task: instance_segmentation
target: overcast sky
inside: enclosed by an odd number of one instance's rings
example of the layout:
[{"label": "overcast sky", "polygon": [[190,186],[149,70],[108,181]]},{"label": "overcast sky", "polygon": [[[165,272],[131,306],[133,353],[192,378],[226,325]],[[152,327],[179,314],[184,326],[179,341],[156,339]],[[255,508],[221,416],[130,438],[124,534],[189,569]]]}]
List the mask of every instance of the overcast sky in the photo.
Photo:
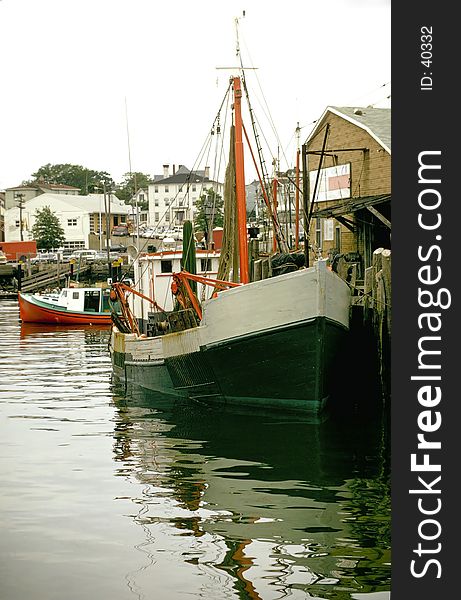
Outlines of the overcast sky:
[{"label": "overcast sky", "polygon": [[239,0],[235,2],[219,0],[0,0],[0,190],[17,185],[46,163],[71,163],[109,172],[116,182],[129,170],[125,99],[127,103],[132,169],[152,174],[161,173],[163,163],[194,165],[226,89],[230,72],[215,68],[236,65],[234,17],[241,17],[239,28],[243,64],[259,68],[247,75],[258,123],[269,130],[266,136],[276,154],[277,142],[269,127],[268,114],[272,117],[280,143],[281,169],[293,164],[296,148],[295,127],[301,123],[301,144],[326,106],[390,106],[390,2],[386,0]]}]

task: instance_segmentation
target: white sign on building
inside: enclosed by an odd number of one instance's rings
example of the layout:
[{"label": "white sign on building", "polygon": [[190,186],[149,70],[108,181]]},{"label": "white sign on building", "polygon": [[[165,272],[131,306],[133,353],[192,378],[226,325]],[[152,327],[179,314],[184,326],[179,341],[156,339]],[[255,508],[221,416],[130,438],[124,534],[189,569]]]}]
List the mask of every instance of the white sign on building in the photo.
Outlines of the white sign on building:
[{"label": "white sign on building", "polygon": [[309,171],[310,201],[318,202],[325,201],[350,198],[351,194],[351,190],[350,163],[324,168],[320,170],[320,174],[315,200],[313,197],[318,171]]}]

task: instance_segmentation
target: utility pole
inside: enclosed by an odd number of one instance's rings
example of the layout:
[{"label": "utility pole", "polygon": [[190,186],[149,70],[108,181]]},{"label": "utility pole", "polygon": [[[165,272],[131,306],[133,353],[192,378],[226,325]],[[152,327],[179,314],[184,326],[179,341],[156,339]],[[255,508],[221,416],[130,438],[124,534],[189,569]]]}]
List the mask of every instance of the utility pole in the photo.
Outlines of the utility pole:
[{"label": "utility pole", "polygon": [[109,274],[109,278],[112,278],[112,273],[110,257],[110,197],[110,192],[109,195],[109,199],[107,196],[106,187],[106,183],[104,180],[103,184],[104,204],[105,213],[106,217],[106,234],[107,256]]},{"label": "utility pole", "polygon": [[24,241],[23,238],[23,216],[24,202],[23,197],[24,199],[24,194],[22,193],[16,193],[15,196],[17,200],[17,205],[19,209],[19,215],[20,237],[20,241]]}]

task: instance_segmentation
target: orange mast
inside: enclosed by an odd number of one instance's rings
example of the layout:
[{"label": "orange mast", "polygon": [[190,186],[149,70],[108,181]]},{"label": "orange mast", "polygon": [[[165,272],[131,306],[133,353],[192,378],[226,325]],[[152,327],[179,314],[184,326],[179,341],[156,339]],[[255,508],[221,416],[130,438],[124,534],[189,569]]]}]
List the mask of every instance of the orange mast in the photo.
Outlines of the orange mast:
[{"label": "orange mast", "polygon": [[[278,182],[276,172],[274,173],[273,186],[273,206],[274,214],[277,216],[278,203],[277,198],[277,192]],[[273,245],[273,252],[277,252],[277,241],[276,236],[274,230]]]},{"label": "orange mast", "polygon": [[244,176],[244,155],[242,133],[241,98],[242,96],[240,77],[233,77],[235,123],[235,154],[237,213],[239,240],[240,274],[240,283],[249,283],[248,251],[246,213],[245,181]]},{"label": "orange mast", "polygon": [[300,132],[299,121],[296,129],[297,139],[296,168],[296,189],[295,193],[296,203],[295,229],[295,249],[298,250],[299,244],[299,210],[300,206],[299,199],[300,201],[299,195],[300,173],[300,153],[299,142]]}]

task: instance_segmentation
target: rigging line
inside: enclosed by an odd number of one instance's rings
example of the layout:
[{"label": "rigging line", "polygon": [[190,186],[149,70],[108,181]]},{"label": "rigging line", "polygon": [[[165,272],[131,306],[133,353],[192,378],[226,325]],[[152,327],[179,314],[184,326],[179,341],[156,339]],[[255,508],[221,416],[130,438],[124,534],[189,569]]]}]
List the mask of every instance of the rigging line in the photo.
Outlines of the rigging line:
[{"label": "rigging line", "polygon": [[[268,116],[268,120],[272,127],[273,131],[276,136],[278,142],[280,142],[274,122],[267,102],[257,73],[255,70],[255,76],[265,105],[267,109]],[[244,38],[243,42],[250,62],[253,68],[254,65],[247,45]]]},{"label": "rigging line", "polygon": [[349,102],[354,103],[359,100],[360,100],[365,97],[391,84],[391,81],[389,81],[385,83],[375,87],[371,90],[360,95],[356,97]]},{"label": "rigging line", "polygon": [[[144,251],[149,242],[153,239],[155,232],[157,232],[167,213],[169,213],[170,207],[175,204],[176,201],[179,194],[182,189],[182,185],[176,193],[172,201],[164,212],[162,216],[157,223],[154,228],[154,232],[150,237],[146,239],[141,249],[138,250],[138,255]],[[189,174],[186,183],[190,182],[190,180],[194,172],[194,168],[196,164],[200,161],[200,157],[205,151],[208,144],[211,139],[210,131],[209,132],[199,152],[199,155],[194,163],[193,169]],[[226,90],[218,111],[213,121],[211,130],[219,118],[222,107],[229,96],[230,87],[231,87],[230,81]]]},{"label": "rigging line", "polygon": [[[267,110],[266,118],[268,118],[269,123],[271,126],[279,146],[282,146],[282,152],[287,168],[289,165],[288,160],[286,156],[279,136],[268,104],[257,73],[255,70],[255,75],[258,86],[261,92],[262,97]],[[244,39],[245,50],[246,48],[251,65],[254,66],[251,57],[250,53]],[[264,112],[264,108],[262,107]]]},{"label": "rigging line", "polygon": [[[267,196],[270,198],[271,196],[271,191],[269,183],[269,178],[266,164],[262,150],[262,148],[258,131],[256,127],[255,115],[249,98],[248,89],[246,85],[246,80],[242,65],[242,81],[246,96],[249,110],[250,118],[252,124],[253,132],[255,139],[258,152],[258,155],[262,173],[262,182],[265,188]],[[240,59],[241,62],[241,56]]]}]

